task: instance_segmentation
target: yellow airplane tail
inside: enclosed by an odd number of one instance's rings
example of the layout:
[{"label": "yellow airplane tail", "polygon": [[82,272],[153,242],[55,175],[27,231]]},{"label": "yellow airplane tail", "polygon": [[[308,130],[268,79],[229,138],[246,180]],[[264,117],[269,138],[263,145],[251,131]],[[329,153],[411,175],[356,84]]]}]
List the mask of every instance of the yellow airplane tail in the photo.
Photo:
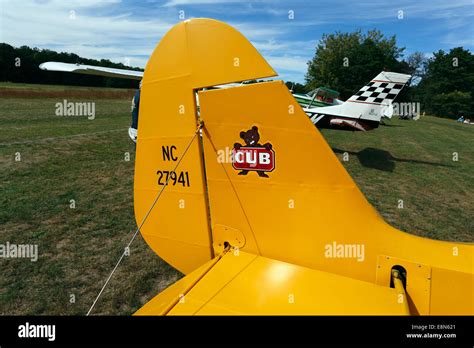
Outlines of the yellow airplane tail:
[{"label": "yellow airplane tail", "polygon": [[[140,232],[152,249],[165,260],[188,275],[144,306],[137,314],[473,314],[473,245],[436,241],[402,232],[388,225],[367,201],[321,135],[281,81],[251,84],[233,88],[199,91],[200,113],[196,110],[195,91],[204,87],[271,76],[276,74],[249,42],[237,31],[224,23],[207,19],[195,19],[177,24],[162,40],[149,60],[143,80],[135,173],[135,213],[138,224],[148,217]],[[149,210],[158,195],[159,199],[149,214]]]}]

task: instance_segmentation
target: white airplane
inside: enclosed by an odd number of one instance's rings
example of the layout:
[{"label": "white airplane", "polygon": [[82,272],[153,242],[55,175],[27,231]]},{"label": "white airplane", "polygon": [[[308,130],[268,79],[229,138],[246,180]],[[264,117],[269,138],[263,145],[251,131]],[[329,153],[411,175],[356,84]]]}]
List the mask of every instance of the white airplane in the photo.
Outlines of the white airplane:
[{"label": "white airplane", "polygon": [[[335,98],[333,105],[312,107],[305,103],[300,103],[301,95],[295,96],[298,101],[315,126],[319,128],[330,128],[342,130],[363,131],[371,130],[378,127],[382,117],[386,117],[391,118],[393,111],[392,102],[411,78],[411,75],[391,72],[382,72],[364,86],[354,95],[344,102]],[[134,70],[112,68],[78,64],[55,62],[45,62],[40,65],[40,69],[47,71],[52,71],[67,72],[137,80],[141,80],[143,76],[143,72]],[[235,83],[226,85],[213,86],[210,88],[223,88],[234,87],[240,85]]]},{"label": "white airplane", "polygon": [[312,122],[319,128],[341,128],[353,130],[364,131],[370,130],[378,127],[382,117],[386,117],[391,118],[393,111],[392,101],[393,101],[410,79],[410,75],[391,72],[381,72],[365,86],[360,89],[357,93],[349,98],[346,102],[342,102],[337,99],[335,101],[336,105],[310,108],[302,108],[310,118]]}]

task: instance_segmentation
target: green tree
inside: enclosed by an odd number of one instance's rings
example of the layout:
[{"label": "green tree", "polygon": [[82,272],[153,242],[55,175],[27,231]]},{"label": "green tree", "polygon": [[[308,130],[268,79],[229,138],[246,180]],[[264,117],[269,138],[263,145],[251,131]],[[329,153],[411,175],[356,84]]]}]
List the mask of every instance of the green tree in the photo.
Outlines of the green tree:
[{"label": "green tree", "polygon": [[424,77],[426,73],[426,69],[427,59],[425,54],[417,51],[409,55],[406,59],[409,68],[409,72],[412,76],[412,79],[418,80]]},{"label": "green tree", "polygon": [[462,115],[470,118],[474,118],[474,100],[473,95],[474,75],[474,55],[468,50],[461,47],[451,49],[448,54],[442,50],[434,53],[432,58],[427,61],[425,65],[425,72],[421,81],[415,89],[416,96],[422,104],[423,108],[427,113],[442,117],[457,118]]},{"label": "green tree", "polygon": [[332,34],[324,34],[316,48],[315,56],[308,63],[308,69],[305,77],[307,86],[310,90],[320,86],[325,86],[339,91],[342,99],[348,98],[383,70],[407,73],[411,70],[406,62],[399,60],[403,54],[404,48],[398,47],[395,36],[387,38],[378,30],[373,29],[364,34],[360,30],[350,33],[337,32]]},{"label": "green tree", "polygon": [[284,83],[291,92],[301,94],[306,94],[308,91],[305,85],[296,82],[288,81]]}]

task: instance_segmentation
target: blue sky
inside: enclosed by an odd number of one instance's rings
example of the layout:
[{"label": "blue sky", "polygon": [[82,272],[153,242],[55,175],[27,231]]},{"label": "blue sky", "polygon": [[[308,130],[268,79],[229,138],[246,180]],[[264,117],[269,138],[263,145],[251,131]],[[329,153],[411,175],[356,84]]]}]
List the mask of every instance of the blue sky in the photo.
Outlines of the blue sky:
[{"label": "blue sky", "polygon": [[[406,47],[406,55],[419,50],[429,55],[439,49],[448,50],[459,45],[472,51],[474,44],[474,0],[459,0],[455,1],[441,0],[421,1],[409,0],[387,1],[373,1],[359,0],[350,5],[348,0],[316,1],[252,1],[246,2],[234,0],[23,0],[0,0],[0,42],[5,42],[15,46],[26,45],[72,52],[88,58],[105,58],[135,66],[144,67],[149,56],[160,39],[172,25],[181,20],[178,16],[184,12],[185,19],[196,17],[207,17],[222,20],[232,25],[247,36],[283,79],[303,82],[307,61],[314,55],[315,47],[322,34],[337,31],[353,31],[360,28],[365,31],[376,27],[389,36],[396,34],[398,45]],[[288,18],[291,10],[295,19]]]}]

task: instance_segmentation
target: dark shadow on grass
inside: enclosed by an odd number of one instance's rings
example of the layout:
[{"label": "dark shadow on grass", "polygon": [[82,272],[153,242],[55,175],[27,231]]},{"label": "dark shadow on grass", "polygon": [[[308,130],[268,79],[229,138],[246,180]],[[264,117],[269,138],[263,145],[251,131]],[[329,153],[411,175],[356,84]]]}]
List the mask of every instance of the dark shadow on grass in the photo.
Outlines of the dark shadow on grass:
[{"label": "dark shadow on grass", "polygon": [[411,159],[407,159],[397,158],[391,155],[389,151],[372,148],[365,148],[364,150],[357,152],[346,151],[337,148],[333,148],[333,151],[337,154],[342,154],[347,153],[356,156],[361,164],[365,167],[384,171],[389,172],[393,172],[395,168],[397,162],[403,162],[421,164],[436,166],[447,167],[452,167],[452,166],[440,163],[417,160]]},{"label": "dark shadow on grass", "polygon": [[399,125],[391,124],[383,123],[385,124],[380,123],[381,126],[390,127],[404,127],[403,125]]},{"label": "dark shadow on grass", "polygon": [[388,123],[387,123],[383,120],[380,121],[380,126],[393,127],[404,127],[403,125],[399,125]]}]

